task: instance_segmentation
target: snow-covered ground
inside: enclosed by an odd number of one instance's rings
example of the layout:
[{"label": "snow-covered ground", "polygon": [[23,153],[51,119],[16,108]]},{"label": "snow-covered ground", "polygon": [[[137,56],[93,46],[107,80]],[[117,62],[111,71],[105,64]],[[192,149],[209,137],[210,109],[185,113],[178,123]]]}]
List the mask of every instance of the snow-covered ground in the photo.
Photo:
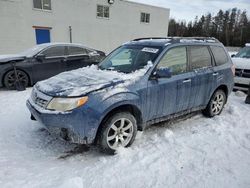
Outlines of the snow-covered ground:
[{"label": "snow-covered ground", "polygon": [[221,116],[210,119],[198,114],[188,119],[169,124],[155,126],[138,135],[136,140],[131,148],[121,149],[116,156],[107,156],[99,152],[97,148],[91,147],[88,152],[86,147],[70,144],[50,136],[39,123],[30,120],[30,115],[25,105],[25,101],[29,97],[31,89],[21,92],[0,90],[0,188],[11,187],[39,187],[86,188],[95,187],[130,187],[142,188],[153,187],[191,187],[210,187],[245,188],[250,187],[250,106],[244,103],[245,96],[238,96],[232,94],[226,107]]}]

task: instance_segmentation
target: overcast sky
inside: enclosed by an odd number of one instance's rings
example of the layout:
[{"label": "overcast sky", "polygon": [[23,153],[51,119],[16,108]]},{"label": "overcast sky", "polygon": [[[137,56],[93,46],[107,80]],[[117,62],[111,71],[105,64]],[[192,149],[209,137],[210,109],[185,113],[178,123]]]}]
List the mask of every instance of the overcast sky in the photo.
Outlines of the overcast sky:
[{"label": "overcast sky", "polygon": [[225,10],[230,9],[236,7],[242,10],[244,10],[248,11],[248,16],[250,16],[250,0],[130,0],[132,1],[149,4],[163,7],[170,8],[170,17],[179,20],[184,20],[189,21],[194,20],[194,19],[196,15],[200,17],[203,14],[205,14],[209,12],[213,15],[217,13],[220,9]]}]

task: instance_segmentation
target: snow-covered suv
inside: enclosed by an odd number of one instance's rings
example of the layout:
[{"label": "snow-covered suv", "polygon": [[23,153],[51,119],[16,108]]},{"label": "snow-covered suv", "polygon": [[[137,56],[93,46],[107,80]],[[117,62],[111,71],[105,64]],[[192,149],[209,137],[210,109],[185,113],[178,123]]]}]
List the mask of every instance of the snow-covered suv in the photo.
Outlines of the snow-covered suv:
[{"label": "snow-covered suv", "polygon": [[237,54],[232,56],[232,60],[236,67],[235,79],[235,84],[234,89],[238,90],[247,91],[248,91],[250,82],[250,44],[246,44],[246,46],[240,50]]},{"label": "snow-covered suv", "polygon": [[222,44],[214,38],[144,38],[134,40],[119,47],[110,54],[98,65],[63,73],[49,79],[36,84],[27,105],[32,115],[32,119],[42,122],[49,131],[57,132],[64,138],[73,142],[87,144],[98,143],[104,152],[114,153],[119,146],[128,147],[133,143],[137,132],[152,124],[195,111],[202,110],[206,116],[212,117],[221,113],[233,86],[233,75],[234,71],[232,61]]}]

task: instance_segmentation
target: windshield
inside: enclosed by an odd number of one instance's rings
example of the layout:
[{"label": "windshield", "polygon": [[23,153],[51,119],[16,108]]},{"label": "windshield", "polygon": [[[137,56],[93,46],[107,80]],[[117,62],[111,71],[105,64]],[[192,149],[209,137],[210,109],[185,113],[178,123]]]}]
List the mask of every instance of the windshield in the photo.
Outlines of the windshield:
[{"label": "windshield", "polygon": [[245,47],[241,49],[235,56],[235,57],[244,58],[250,58],[250,47]]},{"label": "windshield", "polygon": [[143,68],[150,62],[154,62],[161,50],[159,47],[154,47],[134,46],[123,46],[119,48],[118,48],[99,64],[99,68],[103,70],[114,70],[120,72],[126,73],[130,73]]},{"label": "windshield", "polygon": [[40,44],[42,45],[37,45],[22,52],[19,54],[27,57],[31,57],[35,55],[43,49],[49,45],[47,44]]}]

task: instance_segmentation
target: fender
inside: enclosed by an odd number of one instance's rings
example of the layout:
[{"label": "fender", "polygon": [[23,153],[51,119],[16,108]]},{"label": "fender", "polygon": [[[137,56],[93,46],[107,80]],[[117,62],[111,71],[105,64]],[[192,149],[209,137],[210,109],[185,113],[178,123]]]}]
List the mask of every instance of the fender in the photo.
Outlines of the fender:
[{"label": "fender", "polygon": [[141,112],[143,114],[140,102],[140,98],[138,94],[137,93],[129,92],[121,92],[123,93],[118,93],[111,96],[105,99],[100,106],[101,106],[102,115],[100,123],[102,123],[101,122],[109,112],[118,107],[124,105],[131,105],[137,107]]}]

